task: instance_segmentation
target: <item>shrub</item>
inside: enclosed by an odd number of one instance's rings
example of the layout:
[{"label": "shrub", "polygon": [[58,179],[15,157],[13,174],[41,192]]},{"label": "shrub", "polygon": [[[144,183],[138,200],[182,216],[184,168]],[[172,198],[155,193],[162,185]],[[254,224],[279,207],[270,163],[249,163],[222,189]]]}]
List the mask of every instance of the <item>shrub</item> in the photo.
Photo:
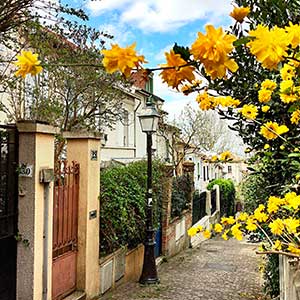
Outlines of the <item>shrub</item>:
[{"label": "shrub", "polygon": [[183,176],[175,177],[173,179],[172,188],[171,209],[171,218],[176,217],[181,215],[183,211],[184,210],[189,208],[189,195],[191,192],[191,181],[188,175],[181,175]]},{"label": "shrub", "polygon": [[251,213],[252,212],[257,208],[259,204],[265,204],[267,199],[271,192],[266,189],[268,185],[264,176],[260,173],[254,173],[256,174],[251,174],[246,177],[242,182],[240,186],[242,198],[243,198],[244,205],[244,209],[247,213]]},{"label": "shrub", "polygon": [[[143,241],[145,224],[145,206],[146,202],[145,198],[147,174],[147,166],[146,161],[138,161],[125,166],[115,166],[101,171],[100,215],[100,251],[102,255],[110,253],[122,246],[127,245],[131,249]],[[160,192],[161,192],[160,180],[162,176],[162,164],[154,160],[153,165],[153,191],[155,224],[158,221]]]},{"label": "shrub", "polygon": [[214,185],[219,185],[220,189],[221,198],[220,203],[220,210],[221,216],[225,215],[228,216],[233,215],[235,211],[235,195],[236,193],[234,184],[232,180],[230,179],[215,179],[210,182],[207,186],[207,190],[212,190]]}]

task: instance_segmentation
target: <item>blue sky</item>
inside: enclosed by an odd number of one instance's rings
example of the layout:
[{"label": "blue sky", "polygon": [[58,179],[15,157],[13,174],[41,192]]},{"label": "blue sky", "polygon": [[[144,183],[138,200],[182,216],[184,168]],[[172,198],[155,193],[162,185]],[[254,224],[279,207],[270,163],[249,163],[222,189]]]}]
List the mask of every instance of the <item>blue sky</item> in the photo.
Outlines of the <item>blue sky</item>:
[{"label": "blue sky", "polygon": [[[126,46],[136,42],[138,52],[144,55],[149,63],[147,66],[152,67],[164,62],[164,52],[168,51],[176,41],[179,45],[190,46],[195,39],[198,31],[204,31],[205,25],[209,23],[218,26],[227,27],[234,21],[228,16],[233,7],[230,0],[84,0],[64,0],[75,7],[81,7],[87,12],[90,18],[90,25],[101,30],[114,35],[114,40],[108,42],[106,47],[109,48],[109,42],[117,43],[122,46]],[[154,92],[159,96],[165,100],[165,110],[169,112],[170,120],[177,116],[185,105],[190,102],[195,105],[195,95],[185,96],[169,88],[162,83],[157,72],[154,79]]]}]

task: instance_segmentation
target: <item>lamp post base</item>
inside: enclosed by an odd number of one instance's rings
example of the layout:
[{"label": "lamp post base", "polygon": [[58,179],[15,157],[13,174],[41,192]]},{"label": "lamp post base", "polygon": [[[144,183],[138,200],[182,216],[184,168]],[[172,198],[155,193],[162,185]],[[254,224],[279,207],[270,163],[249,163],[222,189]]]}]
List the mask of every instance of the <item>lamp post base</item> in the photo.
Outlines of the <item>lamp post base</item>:
[{"label": "lamp post base", "polygon": [[150,229],[146,230],[148,238],[145,242],[144,245],[144,257],[143,268],[141,276],[138,283],[146,285],[151,284],[155,284],[159,283],[159,279],[157,273],[156,265],[154,248],[156,243],[155,242],[153,238],[154,231],[153,229]]}]

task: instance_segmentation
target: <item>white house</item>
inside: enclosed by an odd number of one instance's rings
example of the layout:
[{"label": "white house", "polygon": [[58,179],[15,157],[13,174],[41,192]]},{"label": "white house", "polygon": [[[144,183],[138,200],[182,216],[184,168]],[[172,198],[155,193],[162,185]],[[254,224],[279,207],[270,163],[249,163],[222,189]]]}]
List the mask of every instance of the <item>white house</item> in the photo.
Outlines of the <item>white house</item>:
[{"label": "white house", "polygon": [[[102,144],[101,157],[102,164],[104,165],[108,162],[115,162],[124,164],[141,159],[146,158],[146,134],[142,132],[138,116],[142,113],[148,99],[151,98],[156,107],[161,114],[166,114],[162,109],[164,100],[156,96],[152,92],[153,86],[151,77],[150,81],[142,87],[134,86],[131,91],[124,91],[127,97],[123,104],[124,110],[122,121],[118,121],[113,129],[104,129],[104,139]],[[172,139],[172,135],[167,132],[166,135],[162,136],[159,131],[152,135],[153,144],[152,148],[154,153],[154,156],[164,161],[170,161],[171,158],[168,138]]]}]

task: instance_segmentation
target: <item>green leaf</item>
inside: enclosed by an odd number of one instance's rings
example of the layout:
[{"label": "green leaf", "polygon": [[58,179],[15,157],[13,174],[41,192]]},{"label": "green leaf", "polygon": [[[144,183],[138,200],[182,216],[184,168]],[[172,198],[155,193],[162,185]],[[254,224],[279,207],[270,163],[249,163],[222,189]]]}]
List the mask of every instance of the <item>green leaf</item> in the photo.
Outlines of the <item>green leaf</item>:
[{"label": "green leaf", "polygon": [[289,154],[288,157],[300,157],[300,153],[294,153],[296,152]]},{"label": "green leaf", "polygon": [[189,48],[188,47],[178,46],[176,42],[174,46],[173,45],[173,50],[175,54],[180,54],[181,58],[185,60],[186,61],[188,61],[189,60],[191,55],[190,52]]},{"label": "green leaf", "polygon": [[254,38],[248,37],[243,37],[239,39],[234,42],[233,44],[235,47],[246,44]]}]

